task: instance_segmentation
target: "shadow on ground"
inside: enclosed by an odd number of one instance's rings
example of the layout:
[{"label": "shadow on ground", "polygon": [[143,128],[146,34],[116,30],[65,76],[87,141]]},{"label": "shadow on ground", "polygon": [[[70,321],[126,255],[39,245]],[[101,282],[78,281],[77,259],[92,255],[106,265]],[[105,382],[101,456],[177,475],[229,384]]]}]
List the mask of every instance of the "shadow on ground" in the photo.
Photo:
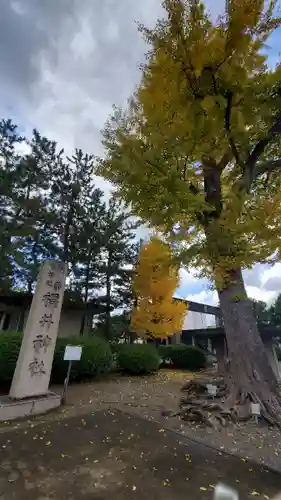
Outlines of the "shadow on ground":
[{"label": "shadow on ground", "polygon": [[117,500],[128,498],[156,500],[205,500],[212,498],[214,485],[220,480],[234,487],[240,492],[241,500],[255,497],[270,498],[281,488],[281,476],[265,470],[258,466],[236,458],[222,454],[163,429],[158,425],[137,417],[116,410],[100,411],[81,418],[81,416],[34,426],[31,421],[28,428],[3,433],[0,437],[1,456],[0,461],[0,500],[25,500],[29,499],[46,500],[56,499],[65,500],[107,499],[110,494]]}]

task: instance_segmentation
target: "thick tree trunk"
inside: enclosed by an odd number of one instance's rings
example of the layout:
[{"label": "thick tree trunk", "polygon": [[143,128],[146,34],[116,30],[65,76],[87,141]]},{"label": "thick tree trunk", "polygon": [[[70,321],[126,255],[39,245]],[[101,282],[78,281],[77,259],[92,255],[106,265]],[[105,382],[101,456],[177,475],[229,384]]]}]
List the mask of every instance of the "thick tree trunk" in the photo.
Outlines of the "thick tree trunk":
[{"label": "thick tree trunk", "polygon": [[227,381],[230,392],[230,400],[233,405],[238,401],[241,404],[246,401],[251,402],[257,402],[261,404],[262,413],[266,416],[268,414],[272,417],[279,420],[280,404],[277,380],[271,366],[263,343],[259,333],[252,305],[246,294],[241,269],[234,269],[232,272],[228,281],[228,285],[218,292],[227,340],[229,364],[229,374],[227,374]]},{"label": "thick tree trunk", "polygon": [[251,301],[247,297],[240,269],[233,269],[224,285],[223,289],[219,288],[219,295],[227,342],[227,357],[223,356],[222,348],[224,344],[217,339],[219,352],[217,353],[221,360],[220,369],[225,371],[212,379],[218,390],[212,401],[206,394],[206,384],[211,379],[193,379],[183,386],[182,391],[186,394],[180,401],[180,410],[169,414],[180,415],[183,420],[194,422],[195,420],[216,428],[218,424],[224,427],[229,420],[233,422],[248,420],[251,416],[251,403],[260,404],[260,416],[268,423],[281,427],[281,396],[279,391],[278,384],[261,338],[258,329]]}]

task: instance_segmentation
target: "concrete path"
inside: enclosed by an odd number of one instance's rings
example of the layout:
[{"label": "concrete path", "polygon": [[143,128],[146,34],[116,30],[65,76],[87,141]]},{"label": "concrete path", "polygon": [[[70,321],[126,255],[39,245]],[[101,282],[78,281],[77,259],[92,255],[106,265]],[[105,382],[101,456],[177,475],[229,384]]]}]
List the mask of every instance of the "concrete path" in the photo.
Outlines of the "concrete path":
[{"label": "concrete path", "polygon": [[158,425],[135,416],[126,414],[117,410],[112,410],[58,421],[49,422],[34,426],[31,421],[28,428],[0,434],[0,500],[7,500],[108,500],[111,494],[114,500],[134,499],[139,500],[211,500],[215,483],[221,481],[239,490],[242,500],[253,498],[269,499],[281,489],[281,476],[264,470],[260,467],[249,462],[219,453],[204,446],[184,439],[171,432],[165,431]]}]

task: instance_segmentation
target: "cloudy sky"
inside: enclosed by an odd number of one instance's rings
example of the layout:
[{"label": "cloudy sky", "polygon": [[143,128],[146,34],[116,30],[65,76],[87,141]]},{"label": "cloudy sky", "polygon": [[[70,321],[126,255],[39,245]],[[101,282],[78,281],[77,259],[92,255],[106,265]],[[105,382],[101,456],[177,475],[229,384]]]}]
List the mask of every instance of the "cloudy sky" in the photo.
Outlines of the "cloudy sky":
[{"label": "cloudy sky", "polygon": [[[137,31],[135,20],[151,26],[161,12],[161,0],[1,0],[0,33],[1,94],[0,109],[1,117],[11,117],[28,134],[34,126],[51,139],[56,139],[68,152],[77,147],[101,155],[100,131],[114,104],[123,105],[139,80],[138,63],[142,62],[146,48]],[[250,296],[270,302],[281,289],[281,263],[271,268],[259,265],[244,274]],[[178,292],[180,296],[211,304],[216,301],[216,294],[208,289],[208,283],[198,279],[194,270],[182,271],[182,283]],[[278,60],[280,40],[277,32],[272,38],[269,50],[272,65]],[[206,0],[213,17],[223,8],[224,0]],[[103,188],[109,188],[100,178],[97,183]]]}]

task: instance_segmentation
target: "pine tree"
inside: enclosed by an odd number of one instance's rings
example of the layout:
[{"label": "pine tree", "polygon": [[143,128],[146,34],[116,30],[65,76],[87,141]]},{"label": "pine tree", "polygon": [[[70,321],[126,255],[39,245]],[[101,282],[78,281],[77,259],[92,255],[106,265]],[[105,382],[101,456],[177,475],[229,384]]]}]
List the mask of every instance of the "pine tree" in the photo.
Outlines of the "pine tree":
[{"label": "pine tree", "polygon": [[0,165],[0,256],[1,260],[0,283],[0,289],[8,289],[15,285],[16,281],[15,273],[18,265],[21,261],[21,255],[19,247],[19,241],[21,237],[31,232],[32,226],[30,219],[31,206],[36,197],[28,188],[28,183],[26,179],[22,182],[22,173],[25,169],[25,161],[17,151],[17,148],[26,140],[19,133],[17,127],[10,119],[6,120],[3,119],[0,123],[0,154],[1,158]]},{"label": "pine tree", "polygon": [[18,164],[14,183],[13,187],[16,194],[17,212],[16,218],[18,225],[18,230],[14,240],[20,254],[15,271],[15,278],[18,287],[26,289],[31,293],[34,289],[40,265],[44,260],[52,258],[57,258],[58,251],[52,218],[50,213],[49,196],[50,180],[53,176],[56,163],[59,159],[62,153],[57,152],[57,146],[55,142],[41,136],[37,130],[34,130],[31,140],[27,141],[30,151],[27,155],[22,155]]},{"label": "pine tree", "polygon": [[[110,337],[107,339],[112,343],[120,343],[120,341],[127,342],[131,340],[130,321],[128,314],[124,313],[120,314],[111,314],[110,319]],[[106,336],[104,317],[103,319],[101,316],[101,320],[97,322],[94,332],[99,335]]]},{"label": "pine tree", "polygon": [[104,331],[107,338],[111,336],[110,330],[111,326],[111,310],[123,308],[130,308],[133,299],[131,289],[132,267],[136,259],[137,251],[137,247],[134,242],[135,236],[135,231],[139,225],[138,221],[132,220],[131,213],[124,209],[123,204],[118,201],[113,197],[110,198],[106,216],[104,220],[103,241],[101,256],[100,270],[101,282],[105,290],[105,294],[103,298],[103,302],[106,308],[106,312],[101,319],[104,326]]},{"label": "pine tree", "polygon": [[269,307],[267,312],[268,314],[268,318],[270,325],[277,326],[275,327],[280,327],[281,325],[281,294],[279,294],[274,303]]},{"label": "pine tree", "polygon": [[[88,308],[92,299],[108,309],[103,326],[108,320],[107,335],[110,335],[111,325],[110,311],[119,308],[128,310],[131,306],[132,296],[131,281],[132,273],[131,269],[136,258],[135,229],[138,225],[123,206],[112,198],[107,206],[103,192],[94,186],[93,179],[94,157],[76,149],[71,157],[66,157],[63,149],[59,148],[57,143],[43,136],[35,129],[29,141],[21,137],[16,126],[9,120],[1,120],[0,125],[0,152],[1,156],[0,171],[0,254],[1,261],[0,280],[0,289],[26,291],[30,293],[34,291],[39,268],[45,259],[59,259],[67,262],[69,270],[66,294],[67,299],[80,303],[84,313],[81,321],[80,334],[83,334],[88,316]],[[28,154],[20,153],[18,147],[24,141],[29,146]],[[101,293],[102,288],[107,291],[104,298]]]},{"label": "pine tree", "polygon": [[273,258],[280,259],[281,185],[280,169],[281,103],[281,64],[269,69],[264,49],[270,35],[281,23],[280,18],[275,18],[276,1],[248,0],[228,0],[225,14],[214,23],[206,13],[203,3],[198,0],[164,0],[163,5],[167,17],[158,21],[154,29],[140,28],[150,47],[141,82],[124,113],[116,109],[104,130],[105,159],[100,160],[97,172],[113,183],[120,197],[133,207],[135,213],[159,229],[172,242],[175,254],[183,265],[200,267],[203,275],[213,280],[217,289],[226,333],[229,361],[227,406],[237,418],[250,416],[250,401],[260,403],[262,416],[269,422],[278,422],[281,426],[281,400],[278,385],[259,333],[251,302],[247,296],[241,271],[257,263],[272,262]]},{"label": "pine tree", "polygon": [[72,270],[72,289],[76,291],[81,297],[85,308],[85,313],[82,319],[80,331],[81,336],[83,334],[85,325],[88,301],[98,297],[99,291],[102,286],[100,276],[100,266],[101,252],[103,241],[104,219],[106,215],[106,205],[103,196],[103,192],[90,183],[90,187],[84,195],[84,199],[80,201],[81,205],[81,209],[75,227],[75,232],[72,238],[76,255],[75,259],[76,263]]},{"label": "pine tree", "polygon": [[270,324],[270,315],[269,310],[266,303],[262,301],[254,300],[252,300],[254,311],[255,316],[259,326],[266,325]]}]

